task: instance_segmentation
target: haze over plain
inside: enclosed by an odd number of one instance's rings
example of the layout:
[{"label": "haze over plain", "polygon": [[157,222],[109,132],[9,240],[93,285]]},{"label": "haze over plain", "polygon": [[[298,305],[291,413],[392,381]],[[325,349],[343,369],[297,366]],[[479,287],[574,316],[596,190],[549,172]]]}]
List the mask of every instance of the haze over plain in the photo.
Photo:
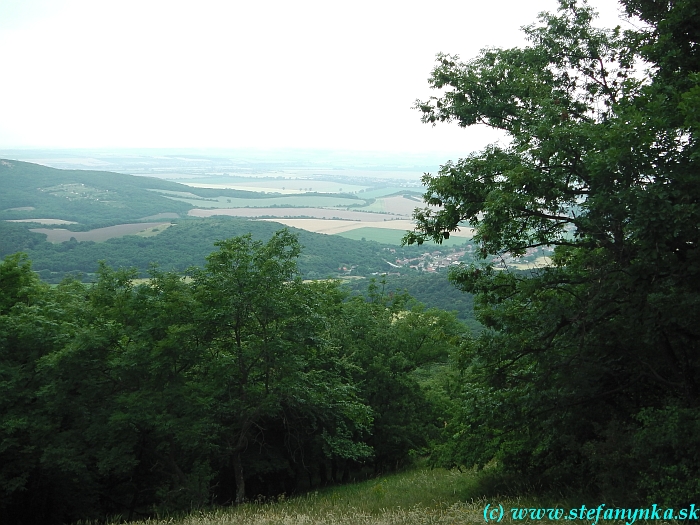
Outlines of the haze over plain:
[{"label": "haze over plain", "polygon": [[[0,4],[0,61],[7,76],[0,89],[4,117],[0,120],[0,148],[306,148],[408,152],[454,152],[463,155],[499,138],[487,129],[463,129],[446,125],[434,128],[421,124],[418,112],[411,109],[416,99],[430,96],[427,80],[437,52],[456,53],[466,60],[486,46],[506,47],[524,44],[519,28],[524,20],[534,20],[538,12],[557,8],[554,0],[475,2],[441,0],[419,5],[396,1],[339,3],[318,1],[204,2],[161,1],[5,0]],[[618,25],[618,5],[612,0],[591,1],[601,15],[600,25]]]}]

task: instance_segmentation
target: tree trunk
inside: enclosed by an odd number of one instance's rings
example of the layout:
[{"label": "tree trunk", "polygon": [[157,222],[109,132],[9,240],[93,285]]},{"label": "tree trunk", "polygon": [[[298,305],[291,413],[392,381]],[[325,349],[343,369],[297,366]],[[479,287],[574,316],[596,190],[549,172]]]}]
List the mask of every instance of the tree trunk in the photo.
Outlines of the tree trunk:
[{"label": "tree trunk", "polygon": [[337,482],[338,466],[338,461],[334,456],[331,460],[331,484],[335,484]]},{"label": "tree trunk", "polygon": [[245,482],[241,458],[241,451],[236,451],[233,456],[233,463],[236,486],[235,504],[242,504],[245,500]]}]

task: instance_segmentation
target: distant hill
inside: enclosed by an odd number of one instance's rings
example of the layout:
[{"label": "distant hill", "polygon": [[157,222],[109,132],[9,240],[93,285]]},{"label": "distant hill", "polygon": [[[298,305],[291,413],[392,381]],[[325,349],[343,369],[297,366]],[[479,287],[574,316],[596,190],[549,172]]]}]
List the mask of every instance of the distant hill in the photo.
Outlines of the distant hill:
[{"label": "distant hill", "polygon": [[[98,243],[91,241],[79,242],[75,240],[54,244],[43,241],[43,235],[30,233],[31,237],[17,234],[14,238],[24,244],[5,247],[3,255],[22,249],[27,252],[33,262],[33,267],[44,279],[54,281],[71,272],[93,273],[97,268],[97,260],[104,260],[113,267],[136,267],[144,276],[152,262],[168,270],[183,271],[190,266],[202,266],[207,255],[216,249],[213,242],[234,236],[251,233],[255,239],[266,240],[283,226],[275,222],[245,220],[226,217],[215,217],[204,219],[185,219],[174,221],[174,225],[153,236],[145,237],[130,235]],[[355,241],[336,236],[317,234],[291,228],[298,236],[304,248],[298,265],[306,278],[323,278],[345,273],[352,267],[358,275],[387,271],[391,266],[384,261],[388,258],[388,249],[396,248],[373,243]],[[9,229],[6,222],[0,231],[21,228],[13,223]],[[344,267],[348,270],[338,270]]]},{"label": "distant hill", "polygon": [[[151,264],[156,263],[163,269],[181,272],[192,266],[203,266],[207,255],[216,249],[214,242],[250,232],[255,239],[266,240],[283,226],[278,223],[219,216],[208,218],[186,217],[193,204],[166,198],[152,189],[165,192],[190,192],[202,198],[213,198],[223,195],[251,198],[264,197],[259,193],[231,190],[195,188],[155,178],[97,171],[61,170],[24,162],[0,160],[0,257],[20,251],[26,252],[32,261],[32,267],[45,281],[55,283],[69,274],[82,274],[83,280],[91,281],[101,259],[113,267],[134,267],[145,277]],[[415,257],[424,247],[402,247],[370,241],[361,241],[290,228],[299,238],[304,248],[298,264],[304,278],[314,279],[348,276],[370,276],[397,270],[389,263],[399,257]],[[47,242],[44,234],[32,232],[38,225],[7,220],[54,219],[78,223],[57,226],[78,232],[117,224],[161,220],[174,225],[157,229],[147,236],[127,235],[102,242],[79,241],[80,234],[67,241],[54,244]],[[471,318],[471,299],[462,296],[447,283],[445,275],[390,277],[390,290],[406,289],[428,305],[458,310],[461,319]],[[353,286],[356,291],[366,290],[367,281],[360,281]],[[419,273],[405,268],[402,273]]]},{"label": "distant hill", "polygon": [[199,188],[151,177],[90,170],[62,170],[25,162],[0,159],[0,220],[57,219],[76,223],[66,227],[74,231],[82,231],[129,222],[148,220],[164,214],[183,216],[194,207],[221,208],[236,206],[284,206],[288,207],[315,206],[365,206],[375,200],[371,198],[363,199],[350,194],[329,195],[315,192],[295,195],[277,196],[256,191],[219,188]]},{"label": "distant hill", "polygon": [[61,170],[24,162],[0,159],[0,186],[3,190],[0,194],[0,220],[37,218],[73,221],[86,228],[115,224],[119,222],[132,221],[160,213],[185,213],[193,206],[164,197],[148,189],[180,191],[188,187],[160,179],[97,171]]}]

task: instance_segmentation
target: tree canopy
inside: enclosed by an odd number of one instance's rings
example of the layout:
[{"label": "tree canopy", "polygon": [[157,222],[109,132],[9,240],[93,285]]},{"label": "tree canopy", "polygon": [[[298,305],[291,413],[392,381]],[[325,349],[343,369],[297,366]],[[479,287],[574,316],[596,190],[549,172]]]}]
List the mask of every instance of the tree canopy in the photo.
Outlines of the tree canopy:
[{"label": "tree canopy", "polygon": [[560,0],[557,14],[541,14],[538,23],[524,28],[529,44],[522,48],[485,50],[469,62],[452,55],[439,55],[429,83],[441,93],[417,104],[425,123],[454,122],[462,127],[483,124],[504,131],[508,140],[444,165],[436,176],[425,176],[425,202],[437,208],[416,210],[417,229],[404,239],[409,243],[443,239],[466,223],[475,228],[481,256],[520,255],[537,246],[555,246],[551,264],[524,275],[497,263],[473,265],[453,271],[450,277],[459,288],[477,294],[478,318],[488,329],[465,345],[461,362],[466,373],[460,421],[463,428],[443,451],[447,463],[486,463],[495,456],[508,471],[527,473],[543,482],[594,486],[610,495],[626,486],[627,495],[675,503],[688,502],[700,491],[700,459],[688,450],[700,446],[700,290],[698,136],[700,89],[699,40],[700,8],[695,1],[622,1],[629,15],[639,17],[636,29],[599,29],[592,8],[572,0]]},{"label": "tree canopy", "polygon": [[369,297],[352,297],[335,281],[303,282],[296,265],[301,249],[298,239],[286,229],[260,241],[248,234],[220,241],[203,268],[191,268],[187,277],[153,268],[146,282],[135,282],[136,269],[114,270],[102,263],[94,286],[67,279],[54,288],[40,282],[26,257],[17,253],[0,262],[0,521],[10,523],[66,523],[82,519],[133,518],[289,493],[405,465],[415,453],[425,452],[439,425],[434,405],[413,375],[418,368],[446,361],[464,331],[452,314],[407,306],[408,297],[389,297],[373,288]]}]

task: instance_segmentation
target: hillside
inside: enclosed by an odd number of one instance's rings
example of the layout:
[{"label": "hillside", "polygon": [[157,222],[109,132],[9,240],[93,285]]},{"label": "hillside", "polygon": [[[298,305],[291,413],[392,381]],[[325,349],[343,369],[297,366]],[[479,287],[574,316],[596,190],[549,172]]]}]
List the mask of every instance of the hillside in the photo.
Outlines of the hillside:
[{"label": "hillside", "polygon": [[[115,268],[137,268],[140,277],[146,277],[153,263],[162,269],[183,272],[190,267],[204,265],[206,255],[212,251],[216,241],[248,233],[256,239],[266,240],[285,225],[269,220],[264,221],[224,216],[190,217],[186,214],[194,205],[220,207],[228,200],[269,206],[271,201],[284,198],[286,205],[295,201],[307,205],[315,199],[319,205],[336,199],[343,202],[354,199],[360,205],[369,202],[347,194],[322,194],[277,195],[226,189],[196,188],[156,178],[97,171],[61,170],[24,162],[2,160],[0,164],[0,182],[5,190],[0,196],[0,258],[21,251],[28,254],[34,269],[45,282],[58,283],[67,275],[80,275],[83,281],[94,281],[99,260]],[[387,292],[406,291],[428,306],[457,311],[461,321],[474,322],[471,298],[454,289],[448,282],[444,273],[432,275],[405,267],[397,269],[396,260],[420,257],[426,249],[417,246],[405,247],[379,242],[364,239],[366,228],[359,229],[361,240],[312,232],[291,227],[304,247],[298,263],[304,279],[378,277],[390,271]],[[348,281],[354,293],[366,293],[368,279]],[[350,227],[359,223],[351,221],[316,220],[331,225],[345,221]],[[402,235],[401,229],[380,231]],[[189,203],[182,200],[184,194],[192,196]],[[24,220],[42,220],[41,224]]]},{"label": "hillside", "polygon": [[[227,217],[206,218],[174,221],[172,226],[149,237],[130,235],[101,242],[75,240],[54,244],[37,239],[44,235],[32,233],[28,236],[16,232],[16,244],[7,250],[8,254],[23,248],[33,262],[33,268],[44,278],[61,278],[65,273],[72,272],[94,273],[97,268],[97,260],[104,260],[112,267],[136,267],[144,277],[151,264],[156,263],[166,270],[183,271],[193,265],[203,266],[206,257],[214,248],[214,242],[250,232],[256,239],[266,239],[284,226],[273,222],[244,220]],[[289,229],[298,235],[304,249],[299,265],[305,278],[322,278],[338,275],[340,267],[354,267],[360,275],[390,270],[381,253],[388,248],[377,243],[358,242],[337,236],[316,234],[296,229]],[[9,230],[19,230],[18,225],[10,225]]]},{"label": "hillside", "polygon": [[328,194],[312,192],[290,195],[222,188],[194,187],[153,177],[87,170],[62,170],[25,162],[0,159],[0,184],[4,190],[0,197],[0,220],[26,221],[30,219],[57,220],[76,223],[69,226],[71,230],[78,231],[132,221],[148,220],[155,216],[184,216],[192,208],[263,207],[349,207],[366,206],[374,201],[370,198],[362,199],[350,194]]},{"label": "hillside", "polygon": [[0,220],[55,219],[76,222],[79,227],[108,225],[123,221],[134,221],[161,213],[185,213],[192,206],[163,197],[148,189],[156,189],[168,191],[182,191],[182,185],[149,177],[138,177],[110,172],[74,170],[59,170],[25,162],[0,160],[0,184],[3,188],[0,198]]}]

